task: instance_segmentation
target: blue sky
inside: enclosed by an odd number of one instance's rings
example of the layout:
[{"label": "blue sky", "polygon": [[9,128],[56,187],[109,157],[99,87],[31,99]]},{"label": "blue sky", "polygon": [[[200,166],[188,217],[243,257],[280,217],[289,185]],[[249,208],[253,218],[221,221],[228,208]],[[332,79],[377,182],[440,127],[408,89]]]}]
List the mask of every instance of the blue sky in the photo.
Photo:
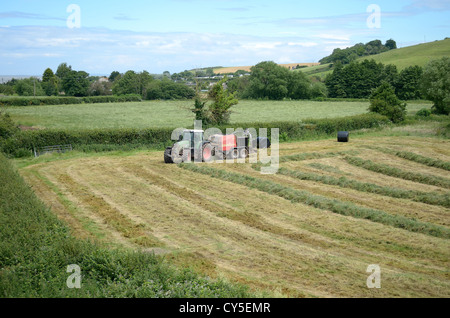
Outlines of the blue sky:
[{"label": "blue sky", "polygon": [[[337,47],[343,48],[375,39],[386,40],[393,38],[400,47],[438,40],[450,36],[450,0],[368,0],[325,1],[281,0],[179,0],[151,1],[131,0],[126,1],[72,0],[17,0],[1,2],[0,10],[0,75],[41,75],[48,66],[55,71],[59,63],[66,62],[74,69],[97,75],[108,75],[113,71],[146,70],[151,73],[178,72],[188,69],[212,66],[233,66],[252,65],[269,60],[279,63],[315,62],[328,55]],[[79,7],[79,20],[69,19],[74,22],[79,22],[79,27],[71,28],[67,21],[74,12],[66,10],[72,3]],[[380,9],[380,20],[375,20],[368,8],[373,3]],[[369,28],[368,20],[381,22]]]}]

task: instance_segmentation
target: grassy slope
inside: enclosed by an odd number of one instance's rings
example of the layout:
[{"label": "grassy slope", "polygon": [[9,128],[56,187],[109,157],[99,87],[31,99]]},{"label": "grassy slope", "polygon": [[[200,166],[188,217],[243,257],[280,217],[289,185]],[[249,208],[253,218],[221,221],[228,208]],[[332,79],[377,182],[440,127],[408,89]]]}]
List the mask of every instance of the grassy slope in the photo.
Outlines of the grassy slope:
[{"label": "grassy slope", "polygon": [[[240,70],[250,72],[252,66],[235,66],[231,67],[226,67],[214,68],[214,72],[215,74],[219,74],[234,73]],[[290,63],[286,64],[278,64],[281,66],[286,67],[292,69],[293,67],[297,67],[298,65],[303,66],[303,65],[308,66],[313,66],[317,64],[318,63]]]},{"label": "grassy slope", "polygon": [[[444,56],[450,56],[450,39],[447,39],[439,41],[431,42],[392,50],[384,53],[368,57],[384,64],[395,64],[399,70],[401,70],[409,66],[418,65],[423,67],[431,60],[440,58]],[[358,59],[360,61],[366,59],[367,57]]]},{"label": "grassy slope", "polygon": [[[167,128],[186,127],[193,124],[194,115],[189,109],[192,105],[193,101],[148,101],[140,103],[120,103],[47,106],[11,107],[7,110],[16,122],[22,125],[48,128],[67,129],[122,128],[141,128],[158,127]],[[332,118],[343,117],[367,113],[369,102],[326,102],[304,101],[250,101],[242,100],[233,109],[231,123],[287,121],[298,121],[311,118]],[[409,103],[407,112],[414,113],[422,108],[430,108],[431,104],[424,102],[418,103]]]},{"label": "grassy slope", "polygon": [[[396,65],[399,71],[407,67],[415,65],[424,66],[431,60],[440,58],[444,56],[450,56],[450,39],[444,39],[446,40],[437,41],[401,48],[376,55],[359,58],[357,61],[361,61],[367,59],[373,59],[384,64],[391,64]],[[324,65],[309,67],[300,70],[309,76],[316,76],[323,79],[331,72],[328,67],[329,63]]]}]

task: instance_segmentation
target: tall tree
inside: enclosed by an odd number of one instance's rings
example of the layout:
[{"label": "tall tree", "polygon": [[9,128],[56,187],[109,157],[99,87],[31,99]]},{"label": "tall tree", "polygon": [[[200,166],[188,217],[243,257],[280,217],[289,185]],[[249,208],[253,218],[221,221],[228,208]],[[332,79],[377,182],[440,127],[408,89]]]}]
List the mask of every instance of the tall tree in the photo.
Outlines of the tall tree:
[{"label": "tall tree", "polygon": [[381,114],[388,117],[392,122],[397,123],[403,121],[406,115],[406,104],[400,101],[395,94],[394,88],[387,82],[383,82],[370,96],[370,104],[369,111]]},{"label": "tall tree", "polygon": [[433,110],[437,113],[448,115],[450,112],[450,57],[443,57],[443,58],[431,61],[425,67],[422,79],[422,90],[426,98],[434,102]]},{"label": "tall tree", "polygon": [[289,72],[288,77],[288,86],[287,84],[288,92],[288,97],[295,100],[302,99],[311,99],[311,82],[302,71],[293,71],[293,72]]},{"label": "tall tree", "polygon": [[58,93],[58,80],[56,76],[50,68],[48,68],[44,71],[42,79],[42,86],[47,96],[57,95]]},{"label": "tall tree", "polygon": [[234,94],[225,89],[227,79],[226,77],[214,85],[210,92],[210,96],[213,98],[213,102],[209,107],[209,114],[210,112],[209,121],[212,124],[225,124],[229,122],[231,112],[230,110],[234,105],[238,104],[238,100],[236,98]]},{"label": "tall tree", "polygon": [[389,66],[386,69],[382,63],[377,63],[373,60],[367,60],[367,59],[361,62],[353,62],[345,66],[337,65],[331,75],[327,76],[325,83],[329,93],[329,97],[338,98],[368,98],[373,90],[379,86],[383,80],[390,82],[395,78],[397,68]]},{"label": "tall tree", "polygon": [[129,70],[122,76],[114,82],[113,88],[113,92],[115,95],[138,94],[142,96],[142,98],[146,98],[146,91],[148,86],[151,81],[153,81],[153,77],[146,71],[139,73],[134,72],[136,71]]},{"label": "tall tree", "polygon": [[288,87],[287,89],[289,72],[286,68],[282,67],[271,61],[265,61],[267,62],[262,62],[252,67],[249,82],[248,91],[247,95],[251,98],[260,99],[281,100],[288,96]]},{"label": "tall tree", "polygon": [[397,49],[397,45],[396,41],[392,40],[394,39],[390,39],[386,41],[385,46],[386,47],[390,50]]},{"label": "tall tree", "polygon": [[71,71],[65,75],[62,81],[62,87],[66,95],[70,96],[74,96],[78,97],[87,96],[90,83],[88,79],[89,74],[83,71]]},{"label": "tall tree", "polygon": [[120,73],[117,71],[113,71],[110,75],[108,79],[110,82],[114,82],[117,78],[120,78]]},{"label": "tall tree", "polygon": [[423,73],[423,67],[417,66],[411,66],[406,68],[401,71],[395,83],[395,88],[397,96],[402,100],[413,100],[422,98],[422,93],[420,90],[420,85]]},{"label": "tall tree", "polygon": [[55,75],[60,79],[62,80],[67,75],[72,71],[72,67],[66,63],[61,63],[58,67]]}]

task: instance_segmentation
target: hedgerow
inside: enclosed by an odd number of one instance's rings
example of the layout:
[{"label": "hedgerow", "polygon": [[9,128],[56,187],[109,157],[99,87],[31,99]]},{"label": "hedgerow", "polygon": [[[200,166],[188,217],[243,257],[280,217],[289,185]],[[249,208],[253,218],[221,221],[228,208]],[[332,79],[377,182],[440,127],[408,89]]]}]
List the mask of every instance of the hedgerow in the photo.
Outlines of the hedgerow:
[{"label": "hedgerow", "polygon": [[114,95],[106,96],[99,96],[77,97],[12,97],[0,98],[0,106],[32,106],[55,105],[62,105],[90,103],[105,103],[128,102],[138,102],[142,101],[141,95],[126,95],[118,96]]},{"label": "hedgerow", "polygon": [[[62,130],[48,129],[33,131],[23,131],[5,140],[0,140],[0,151],[15,157],[31,155],[34,148],[57,145],[70,144],[76,149],[80,148],[87,149],[111,149],[118,150],[125,146],[134,148],[138,147],[148,147],[156,149],[162,149],[166,146],[172,144],[171,137],[173,128],[150,128],[148,129],[114,129],[76,130]],[[379,127],[389,123],[388,118],[375,114],[362,115],[333,119],[309,120],[302,122],[244,123],[216,127],[226,134],[226,128],[255,128],[258,133],[260,128],[266,128],[268,136],[271,139],[271,128],[277,128],[290,140],[299,140],[321,136],[329,136],[340,130],[349,130]]]},{"label": "hedgerow", "polygon": [[161,129],[107,129],[85,130],[78,131],[74,130],[49,130],[23,131],[5,140],[0,140],[0,150],[11,156],[18,157],[26,155],[31,155],[33,149],[48,146],[70,144],[76,149],[88,151],[92,150],[95,151],[116,150],[124,148],[132,148],[145,147],[157,149],[163,148],[170,140],[173,129]]}]

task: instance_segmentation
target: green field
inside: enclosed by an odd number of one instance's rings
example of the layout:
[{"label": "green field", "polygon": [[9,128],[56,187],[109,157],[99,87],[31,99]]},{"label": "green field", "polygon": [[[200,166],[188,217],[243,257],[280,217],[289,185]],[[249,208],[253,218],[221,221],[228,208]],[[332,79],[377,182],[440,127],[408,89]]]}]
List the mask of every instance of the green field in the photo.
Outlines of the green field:
[{"label": "green field", "polygon": [[320,65],[303,68],[295,70],[293,71],[300,71],[302,72],[309,77],[318,77],[322,79],[320,80],[324,80],[327,75],[332,73],[333,71],[334,70],[329,67],[333,64],[322,64],[324,65]]},{"label": "green field", "polygon": [[[21,125],[42,128],[67,129],[124,128],[167,128],[186,127],[193,124],[194,114],[189,109],[193,105],[193,101],[146,101],[142,102],[73,105],[47,106],[9,107],[7,110],[15,121]],[[233,109],[231,123],[290,121],[300,121],[305,119],[336,118],[367,113],[369,102],[327,102],[305,101],[252,101],[242,100]],[[431,103],[425,101],[421,102],[412,102],[408,104],[408,113],[412,114],[423,108],[431,108]]]},{"label": "green field", "polygon": [[398,70],[401,70],[407,67],[417,65],[423,67],[431,60],[441,58],[445,56],[450,56],[450,39],[447,39],[439,41],[431,42],[402,48],[394,50],[368,57],[363,57],[357,60],[361,61],[368,58],[384,64],[392,64],[397,66]]}]

